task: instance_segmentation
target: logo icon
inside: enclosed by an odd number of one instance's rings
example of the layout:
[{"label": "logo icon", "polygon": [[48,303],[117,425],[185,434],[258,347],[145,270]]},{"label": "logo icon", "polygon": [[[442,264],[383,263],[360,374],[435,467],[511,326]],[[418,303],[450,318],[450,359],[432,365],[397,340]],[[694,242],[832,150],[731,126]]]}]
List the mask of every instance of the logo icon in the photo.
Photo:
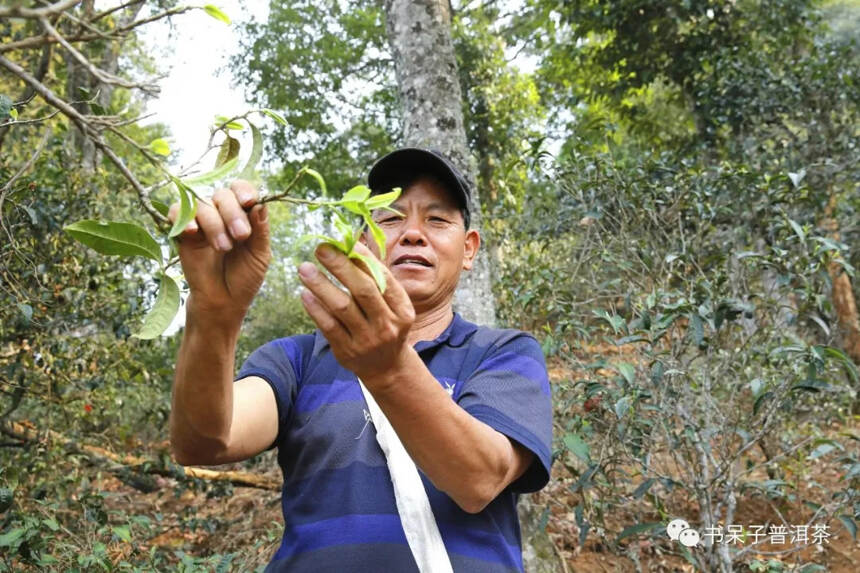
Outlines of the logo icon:
[{"label": "logo icon", "polygon": [[679,542],[686,547],[693,547],[698,545],[700,541],[700,536],[698,531],[691,528],[689,523],[683,519],[675,519],[668,524],[666,528],[667,533],[671,539]]}]

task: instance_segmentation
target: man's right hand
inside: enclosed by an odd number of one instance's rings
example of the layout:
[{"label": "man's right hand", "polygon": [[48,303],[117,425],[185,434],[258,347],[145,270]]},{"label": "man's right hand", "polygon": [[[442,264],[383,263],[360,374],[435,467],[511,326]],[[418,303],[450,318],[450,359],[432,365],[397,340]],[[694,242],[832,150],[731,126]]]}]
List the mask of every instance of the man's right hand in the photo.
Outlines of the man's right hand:
[{"label": "man's right hand", "polygon": [[[232,183],[229,189],[219,189],[212,196],[212,205],[199,202],[195,220],[191,221],[180,236],[178,251],[185,278],[190,288],[189,311],[211,314],[224,319],[241,321],[262,283],[271,258],[269,231],[266,206],[257,204],[257,191],[249,182],[238,180]],[[179,211],[179,204],[175,203],[170,207],[169,220],[174,221]]]}]

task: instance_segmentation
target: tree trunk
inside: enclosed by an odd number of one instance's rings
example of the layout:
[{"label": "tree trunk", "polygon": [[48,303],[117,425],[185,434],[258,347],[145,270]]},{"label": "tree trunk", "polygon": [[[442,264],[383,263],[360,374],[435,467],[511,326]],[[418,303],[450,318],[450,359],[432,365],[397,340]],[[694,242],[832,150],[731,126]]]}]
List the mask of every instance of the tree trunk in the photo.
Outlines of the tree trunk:
[{"label": "tree trunk", "polygon": [[[386,0],[387,32],[394,62],[403,113],[403,140],[405,145],[432,148],[444,153],[462,170],[473,189],[471,205],[473,227],[480,230],[482,220],[477,188],[475,163],[468,149],[462,111],[462,100],[450,30],[451,20],[451,8],[448,0]],[[455,307],[467,320],[486,325],[495,325],[495,308],[488,257],[480,252],[472,271],[461,278],[455,297]]]},{"label": "tree trunk", "polygon": [[[448,0],[386,0],[387,32],[394,63],[403,113],[403,140],[406,145],[433,148],[447,155],[463,172],[473,188],[471,207],[473,226],[480,230],[482,221],[479,197],[476,185],[476,164],[468,148],[462,109],[462,97],[451,35],[451,8]],[[495,303],[492,294],[489,258],[481,252],[472,271],[462,277],[455,298],[455,307],[467,320],[486,325],[495,325]],[[523,554],[527,572],[540,572],[557,570],[557,564],[545,551],[539,540],[548,541],[546,533],[536,526],[538,513],[527,496],[522,496],[520,506],[520,515],[523,537]]]},{"label": "tree trunk", "polygon": [[[835,260],[830,263],[828,270],[832,283],[832,303],[837,320],[839,341],[841,347],[854,363],[860,366],[860,320],[850,278],[841,264]],[[825,210],[825,218],[821,225],[829,231],[831,237],[836,241],[840,241],[840,234],[838,224],[835,218],[837,195],[831,190],[828,204]],[[860,400],[855,400],[853,409],[854,413],[860,412]]]}]

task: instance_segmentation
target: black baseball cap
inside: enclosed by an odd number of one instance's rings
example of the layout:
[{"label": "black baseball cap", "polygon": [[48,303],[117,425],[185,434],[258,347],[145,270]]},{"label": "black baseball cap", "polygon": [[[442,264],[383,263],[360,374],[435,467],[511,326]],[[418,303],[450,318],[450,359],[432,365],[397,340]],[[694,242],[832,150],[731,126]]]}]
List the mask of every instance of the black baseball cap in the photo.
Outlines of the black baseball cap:
[{"label": "black baseball cap", "polygon": [[368,185],[374,194],[388,192],[392,187],[407,185],[421,175],[432,175],[438,178],[454,196],[460,205],[466,228],[470,227],[470,187],[466,179],[448,158],[436,150],[413,147],[396,149],[375,162],[368,175]]}]

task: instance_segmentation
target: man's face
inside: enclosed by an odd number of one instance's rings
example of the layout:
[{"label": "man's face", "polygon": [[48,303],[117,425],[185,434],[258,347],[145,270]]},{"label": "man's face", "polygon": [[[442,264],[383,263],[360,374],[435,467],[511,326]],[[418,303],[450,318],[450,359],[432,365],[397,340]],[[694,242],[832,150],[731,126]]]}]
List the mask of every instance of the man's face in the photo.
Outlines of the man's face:
[{"label": "man's face", "polygon": [[[434,309],[449,302],[456,288],[461,270],[470,270],[480,244],[479,233],[474,230],[467,231],[457,201],[442,184],[432,178],[420,178],[404,191],[392,207],[400,212],[403,216],[379,209],[372,214],[374,218],[386,235],[386,257],[383,261],[395,277],[403,286],[418,312]],[[370,239],[367,246],[379,257],[375,243]]]}]

